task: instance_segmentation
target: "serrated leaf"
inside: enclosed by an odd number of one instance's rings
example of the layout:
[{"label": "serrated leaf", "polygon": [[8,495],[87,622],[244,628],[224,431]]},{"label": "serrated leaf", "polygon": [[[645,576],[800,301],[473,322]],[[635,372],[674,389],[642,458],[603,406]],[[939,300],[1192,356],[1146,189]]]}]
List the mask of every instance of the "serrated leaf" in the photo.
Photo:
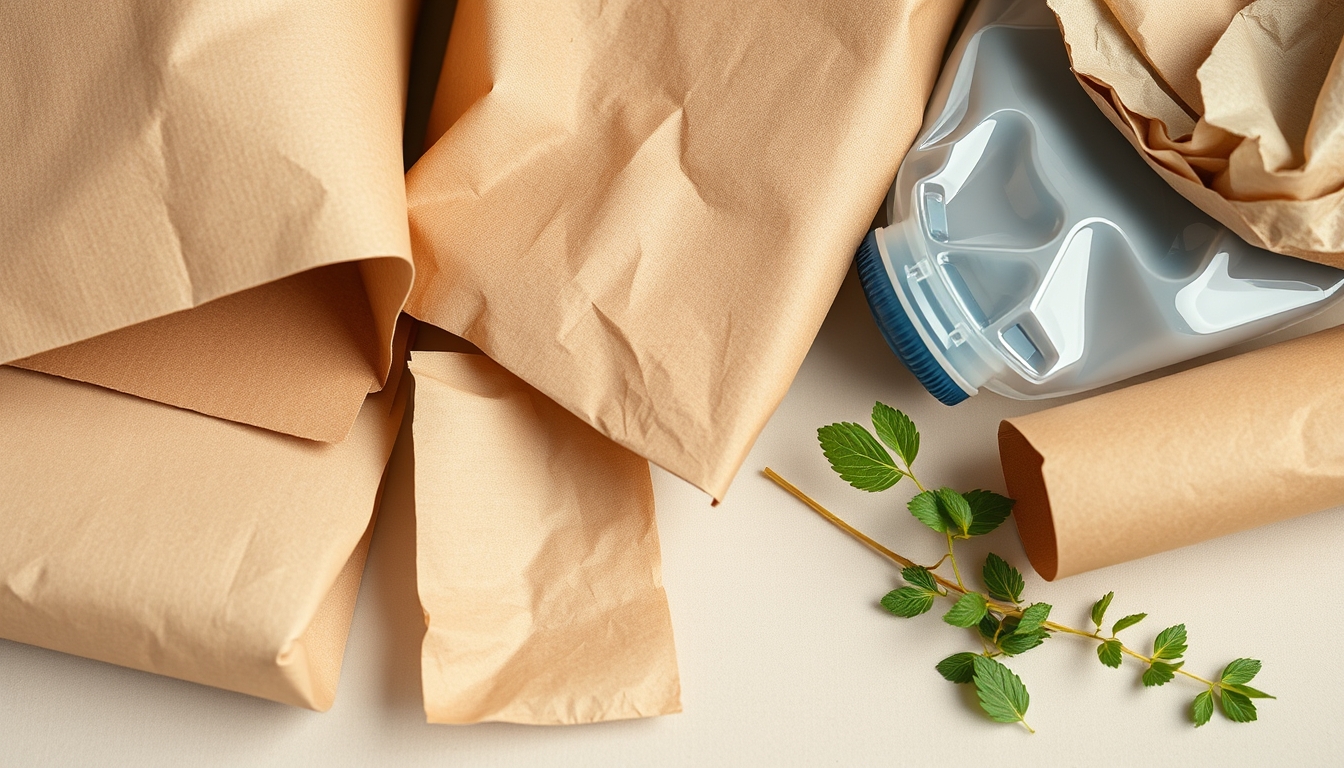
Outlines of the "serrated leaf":
[{"label": "serrated leaf", "polygon": [[931,491],[924,491],[911,498],[907,505],[909,510],[914,517],[936,532],[943,533],[948,529],[948,523],[938,506],[936,495]]},{"label": "serrated leaf", "polygon": [[1112,629],[1112,635],[1118,634],[1121,631],[1137,624],[1146,618],[1147,613],[1139,613],[1126,616],[1116,622]]},{"label": "serrated leaf", "polygon": [[1191,714],[1196,728],[1206,724],[1210,721],[1213,710],[1212,692],[1209,689],[1196,696],[1192,704]]},{"label": "serrated leaf", "polygon": [[966,652],[961,652],[945,658],[936,665],[936,669],[944,679],[957,684],[971,683],[974,675],[974,660],[977,654]]},{"label": "serrated leaf", "polygon": [[920,435],[912,421],[902,412],[880,402],[874,404],[872,415],[872,422],[879,438],[902,458],[907,467],[913,464],[918,453],[920,444]]},{"label": "serrated leaf", "polygon": [[1039,646],[1049,637],[1049,633],[1043,629],[1035,629],[1024,632],[1020,628],[1008,636],[999,638],[998,646],[1004,653],[1011,656],[1020,654]]},{"label": "serrated leaf", "polygon": [[1187,649],[1186,629],[1184,623],[1162,630],[1154,641],[1154,647],[1152,655],[1153,659],[1162,659],[1173,660],[1181,658]]},{"label": "serrated leaf", "polygon": [[982,637],[991,640],[995,639],[996,633],[1000,633],[1001,622],[993,615],[987,612],[977,625],[978,630]]},{"label": "serrated leaf", "polygon": [[1161,661],[1153,661],[1150,666],[1142,675],[1142,682],[1145,687],[1161,686],[1172,680],[1176,670],[1183,666],[1183,662],[1177,662],[1173,664]]},{"label": "serrated leaf", "polygon": [[1113,668],[1117,668],[1121,666],[1122,660],[1122,644],[1117,640],[1112,640],[1103,641],[1097,648],[1097,654],[1100,661],[1103,665]]},{"label": "serrated leaf", "polygon": [[1223,684],[1222,687],[1226,690],[1231,690],[1237,692],[1250,698],[1275,699],[1276,697],[1259,690],[1243,684]]},{"label": "serrated leaf", "polygon": [[961,494],[950,488],[945,487],[939,489],[936,493],[940,510],[948,521],[952,523],[951,527],[954,532],[966,535],[973,522],[973,514],[968,502]]},{"label": "serrated leaf", "polygon": [[1010,514],[1015,503],[1014,500],[990,491],[976,489],[963,494],[971,509],[973,516],[973,521],[968,531],[968,536],[980,536],[991,532],[1004,522]]},{"label": "serrated leaf", "polygon": [[989,553],[982,569],[982,578],[990,595],[999,600],[1010,601],[1016,604],[1020,599],[1025,586],[1021,573],[1014,567],[996,554]]},{"label": "serrated leaf", "polygon": [[998,661],[984,656],[974,656],[974,681],[981,707],[992,720],[1005,723],[1022,722],[1029,706],[1029,694],[1018,676]]},{"label": "serrated leaf", "polygon": [[1220,677],[1220,682],[1228,684],[1239,685],[1247,683],[1253,679],[1259,672],[1262,666],[1260,661],[1247,658],[1239,658],[1229,663],[1223,671]]},{"label": "serrated leaf", "polygon": [[913,617],[927,612],[932,608],[935,595],[919,587],[904,587],[892,591],[882,598],[881,605],[892,614],[902,617]]},{"label": "serrated leaf", "polygon": [[944,621],[954,626],[969,628],[977,625],[986,614],[987,608],[985,598],[980,593],[968,592],[961,597],[943,617]]},{"label": "serrated leaf", "polygon": [[1219,697],[1221,706],[1224,715],[1234,722],[1242,723],[1256,721],[1257,713],[1254,703],[1249,698],[1242,694],[1231,690],[1223,689]]},{"label": "serrated leaf", "polygon": [[1091,616],[1094,623],[1099,631],[1104,619],[1105,614],[1114,596],[1114,592],[1108,592],[1105,596],[1097,601],[1093,606],[1091,610]]},{"label": "serrated leaf", "polygon": [[904,580],[912,585],[926,590],[932,592],[938,592],[938,587],[936,581],[932,574],[924,567],[916,565],[904,568],[901,573]]},{"label": "serrated leaf", "polygon": [[818,431],[818,438],[824,454],[837,474],[844,480],[859,489],[871,492],[882,491],[895,485],[903,475],[888,453],[862,425],[846,422],[842,422],[821,427]]},{"label": "serrated leaf", "polygon": [[1049,616],[1052,606],[1044,603],[1034,603],[1023,610],[1019,625],[1014,632],[1020,633],[1033,631],[1040,629]]}]

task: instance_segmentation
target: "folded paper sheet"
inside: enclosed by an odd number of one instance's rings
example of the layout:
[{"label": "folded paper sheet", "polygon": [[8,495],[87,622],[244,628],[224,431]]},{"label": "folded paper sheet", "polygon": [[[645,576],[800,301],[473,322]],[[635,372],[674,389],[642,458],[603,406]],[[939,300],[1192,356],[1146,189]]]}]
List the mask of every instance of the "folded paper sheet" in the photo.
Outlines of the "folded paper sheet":
[{"label": "folded paper sheet", "polygon": [[0,156],[6,160],[0,188],[0,360],[250,424],[319,440],[340,441],[350,429],[367,393],[381,388],[389,372],[393,327],[412,280],[401,158],[402,115],[414,0],[328,3],[317,0],[251,0],[221,4],[196,0],[87,0],[75,3],[0,3]]},{"label": "folded paper sheet", "polygon": [[1049,0],[1062,26],[1076,73],[1087,91],[1152,166],[1179,192],[1252,243],[1275,251],[1344,267],[1344,38],[1344,4],[1289,0],[1209,0],[1176,4],[1159,0]]},{"label": "folded paper sheet", "polygon": [[363,566],[382,470],[396,438],[405,394],[398,396],[397,365],[385,391],[367,398],[348,439],[337,445],[317,443],[209,417],[86,384],[15,368],[0,368],[0,531],[0,637],[320,710],[331,706]]},{"label": "folded paper sheet", "polygon": [[680,688],[667,599],[661,583],[661,567],[648,462],[618,446],[483,355],[415,351],[411,365],[416,380],[414,415],[417,581],[427,626],[422,655],[422,681],[428,720],[443,723],[498,721],[535,724],[572,724],[680,712]]},{"label": "folded paper sheet", "polygon": [[1344,380],[1339,375],[1344,326],[1317,333],[1106,394],[1003,422],[998,439],[1008,493],[1018,500],[1014,513],[1030,562],[1043,577],[1051,579],[1130,560],[1264,524],[1344,504]]},{"label": "folded paper sheet", "polygon": [[960,0],[681,2],[677,3],[486,0],[460,0],[431,121],[430,138],[438,140],[407,176],[417,280],[407,311],[461,336],[606,435],[720,498],[799,366],[919,124]]}]

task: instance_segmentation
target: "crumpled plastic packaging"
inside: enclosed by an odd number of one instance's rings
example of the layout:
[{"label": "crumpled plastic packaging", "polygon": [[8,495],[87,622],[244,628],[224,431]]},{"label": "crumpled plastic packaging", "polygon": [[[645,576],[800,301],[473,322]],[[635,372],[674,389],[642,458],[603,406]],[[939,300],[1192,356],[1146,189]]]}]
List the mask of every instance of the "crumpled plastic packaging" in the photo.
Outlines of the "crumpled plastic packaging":
[{"label": "crumpled plastic packaging", "polygon": [[1344,3],[1291,0],[1206,0],[1181,4],[1148,0],[1048,0],[1059,19],[1077,76],[1091,97],[1148,162],[1177,191],[1251,243],[1281,253],[1344,268],[1344,39]]}]

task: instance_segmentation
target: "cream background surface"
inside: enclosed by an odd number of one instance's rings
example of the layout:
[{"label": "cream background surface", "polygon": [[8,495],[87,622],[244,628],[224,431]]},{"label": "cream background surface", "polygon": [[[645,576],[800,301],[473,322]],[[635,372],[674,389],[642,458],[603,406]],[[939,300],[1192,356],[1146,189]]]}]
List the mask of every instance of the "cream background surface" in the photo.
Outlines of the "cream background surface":
[{"label": "cream background surface", "polygon": [[[949,410],[927,396],[882,345],[851,274],[813,349],[722,505],[712,509],[703,493],[659,470],[653,472],[658,521],[682,675],[684,714],[648,720],[562,728],[497,725],[433,726],[424,724],[418,666],[421,619],[414,588],[412,466],[406,429],[394,460],[334,708],[320,714],[22,645],[0,641],[0,766],[111,764],[158,765],[491,765],[929,765],[948,760],[1014,765],[1337,764],[1344,760],[1344,733],[1332,691],[1344,683],[1344,669],[1332,662],[1344,595],[1337,564],[1344,549],[1344,510],[1333,510],[1049,584],[1028,574],[1027,596],[1054,604],[1056,618],[1082,624],[1091,601],[1114,588],[1113,613],[1149,612],[1131,639],[1147,643],[1161,627],[1185,621],[1190,632],[1190,668],[1209,675],[1237,656],[1256,656],[1266,663],[1255,684],[1281,698],[1261,704],[1261,722],[1238,726],[1219,719],[1196,732],[1184,718],[1196,688],[1176,684],[1145,691],[1133,667],[1102,668],[1089,644],[1058,637],[1012,664],[1032,692],[1030,719],[1038,734],[991,723],[975,712],[967,691],[940,680],[932,666],[945,655],[970,648],[971,637],[930,617],[903,621],[881,613],[875,603],[897,580],[896,570],[834,529],[758,474],[767,464],[891,548],[925,562],[938,558],[938,540],[903,511],[906,488],[868,496],[831,476],[814,442],[814,428],[829,421],[865,419],[875,397],[909,411],[924,432],[920,477],[960,487],[1003,487],[994,443],[999,418],[1041,407],[982,395]],[[967,550],[981,555],[987,549],[1026,564],[1010,524]]]}]

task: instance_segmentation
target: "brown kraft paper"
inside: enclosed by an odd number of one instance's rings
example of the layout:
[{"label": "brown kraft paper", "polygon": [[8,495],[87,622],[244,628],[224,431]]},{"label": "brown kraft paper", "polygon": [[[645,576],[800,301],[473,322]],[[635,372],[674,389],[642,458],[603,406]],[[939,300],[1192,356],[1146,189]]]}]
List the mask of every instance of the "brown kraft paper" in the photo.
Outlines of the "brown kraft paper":
[{"label": "brown kraft paper", "polygon": [[367,393],[381,389],[390,370],[393,328],[412,281],[401,156],[402,114],[415,0],[328,3],[309,0],[214,3],[197,0],[84,0],[70,3],[0,3],[0,158],[0,361],[319,441],[338,441],[349,432]]},{"label": "brown kraft paper", "polygon": [[615,444],[483,355],[414,351],[411,369],[416,379],[414,414],[417,581],[427,626],[422,653],[423,702],[430,723],[509,722],[535,724],[570,724],[659,715],[681,711],[680,686],[667,598],[661,580],[661,564],[648,462]]},{"label": "brown kraft paper", "polygon": [[1295,0],[1207,0],[1179,3],[1156,0],[1049,0],[1062,26],[1074,69],[1086,91],[1150,164],[1173,188],[1255,246],[1344,268],[1344,38],[1344,3]]},{"label": "brown kraft paper", "polygon": [[462,337],[605,435],[720,499],[799,366],[918,127],[960,0],[682,2],[678,3],[464,0],[459,2],[430,126],[432,146],[408,174],[408,196],[417,278],[407,311]]},{"label": "brown kraft paper", "polygon": [[1054,579],[1166,551],[1268,523],[1344,504],[1344,387],[1337,364],[1344,345],[1344,327],[1338,327],[1078,402],[1003,421],[999,433],[1000,454],[1009,495],[1017,499],[1014,515],[1031,564],[1045,579]]},{"label": "brown kraft paper", "polygon": [[396,438],[406,393],[398,394],[398,365],[383,392],[368,397],[346,441],[336,445],[317,443],[206,416],[67,379],[0,366],[0,531],[0,637],[317,710],[331,707],[362,572],[382,471]]}]

